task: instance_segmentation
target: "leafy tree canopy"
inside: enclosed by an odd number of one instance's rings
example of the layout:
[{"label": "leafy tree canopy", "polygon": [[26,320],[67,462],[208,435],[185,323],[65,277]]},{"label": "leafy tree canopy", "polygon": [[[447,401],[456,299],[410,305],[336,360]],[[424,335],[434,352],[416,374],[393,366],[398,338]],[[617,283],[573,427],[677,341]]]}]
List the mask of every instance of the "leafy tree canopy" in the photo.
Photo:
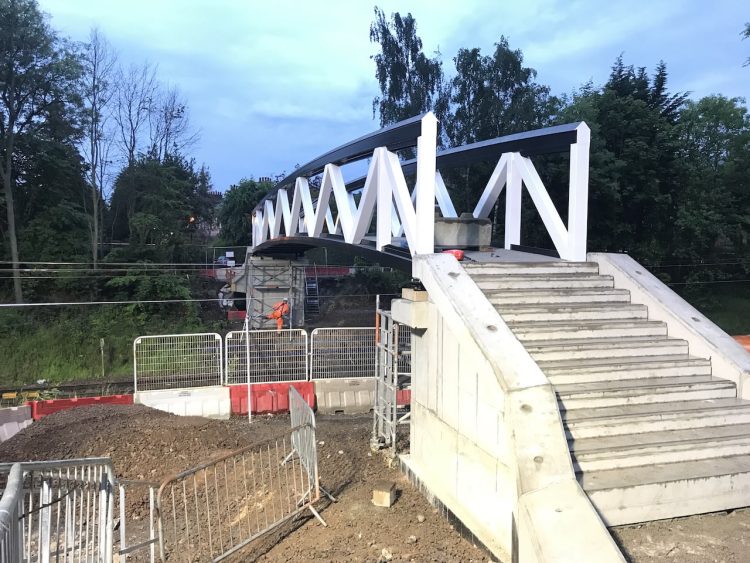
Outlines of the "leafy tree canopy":
[{"label": "leafy tree canopy", "polygon": [[221,225],[220,235],[224,244],[232,246],[237,245],[247,245],[251,244],[252,225],[251,212],[273,185],[269,182],[260,182],[253,179],[242,179],[239,183],[231,186],[224,195],[223,202],[219,211],[219,218]]}]

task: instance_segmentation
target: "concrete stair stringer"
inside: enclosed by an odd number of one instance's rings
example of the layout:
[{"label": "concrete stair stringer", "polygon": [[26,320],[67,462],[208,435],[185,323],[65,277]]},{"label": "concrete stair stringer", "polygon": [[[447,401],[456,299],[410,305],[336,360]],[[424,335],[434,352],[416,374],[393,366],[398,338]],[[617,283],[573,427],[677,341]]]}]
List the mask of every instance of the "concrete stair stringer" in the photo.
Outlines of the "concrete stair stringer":
[{"label": "concrete stair stringer", "polygon": [[[416,323],[415,318],[427,318],[423,326],[413,327],[412,344],[415,371],[412,375],[412,437],[409,458],[404,460],[420,484],[466,523],[475,522],[472,532],[482,541],[499,542],[514,560],[576,562],[595,550],[598,562],[623,561],[623,557],[576,478],[554,388],[524,347],[475,282],[451,255],[416,255],[413,260],[413,274],[427,290],[430,301],[430,314],[416,313],[425,303],[394,300],[391,311],[395,321]],[[611,287],[611,283],[593,276],[589,265],[552,287]],[[503,514],[509,493],[512,514]],[[489,465],[494,458],[498,473],[491,473]],[[498,494],[497,488],[503,492],[495,503],[486,504]],[[517,286],[518,279],[508,285]]]},{"label": "concrete stair stringer", "polygon": [[577,264],[570,262],[472,265],[469,273],[548,379],[555,392],[578,480],[608,526],[733,508],[750,505],[750,436],[750,402],[741,399],[750,397],[750,356],[732,339],[628,256],[592,254],[589,262]]}]

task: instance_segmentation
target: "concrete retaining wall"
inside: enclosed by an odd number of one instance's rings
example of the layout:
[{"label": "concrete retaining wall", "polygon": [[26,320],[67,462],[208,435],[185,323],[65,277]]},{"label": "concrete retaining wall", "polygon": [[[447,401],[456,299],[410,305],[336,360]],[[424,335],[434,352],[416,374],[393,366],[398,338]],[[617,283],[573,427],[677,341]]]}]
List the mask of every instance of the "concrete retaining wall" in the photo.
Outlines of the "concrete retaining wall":
[{"label": "concrete retaining wall", "polygon": [[690,355],[711,359],[713,376],[733,381],[737,386],[739,398],[750,400],[750,355],[741,345],[632,258],[626,254],[590,253],[588,259],[598,264],[600,273],[613,276],[615,287],[629,290],[633,301],[647,306],[649,319],[662,321],[667,324],[669,336],[686,340],[689,344]]},{"label": "concrete retaining wall", "polygon": [[314,380],[318,408],[318,412],[326,414],[347,413],[345,414],[366,413],[373,409],[375,394],[375,378],[343,378],[341,379],[324,379]]},{"label": "concrete retaining wall", "polygon": [[31,424],[32,422],[31,408],[28,406],[22,406],[18,407],[0,408],[0,442],[3,442]]},{"label": "concrete retaining wall", "polygon": [[554,391],[547,379],[470,277],[452,256],[437,254],[414,257],[414,274],[427,289],[431,304],[425,314],[424,304],[414,302],[418,312],[409,313],[403,302],[391,307],[395,321],[423,318],[424,326],[415,326],[412,336],[413,375],[410,454],[401,460],[428,490],[473,532],[477,539],[502,560],[576,562],[589,559],[593,553],[599,562],[624,561],[620,552],[575,477]]},{"label": "concrete retaining wall", "polygon": [[137,392],[134,396],[134,402],[156,409],[183,416],[200,416],[219,419],[229,419],[231,415],[230,391],[228,387],[213,386],[186,389],[168,390],[144,391]]}]

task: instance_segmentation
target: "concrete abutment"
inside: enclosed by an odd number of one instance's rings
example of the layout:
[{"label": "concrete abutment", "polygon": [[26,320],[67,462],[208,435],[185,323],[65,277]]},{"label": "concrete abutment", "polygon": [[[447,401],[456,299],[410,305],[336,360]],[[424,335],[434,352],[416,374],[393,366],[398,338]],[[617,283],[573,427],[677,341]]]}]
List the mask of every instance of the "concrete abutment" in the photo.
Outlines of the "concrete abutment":
[{"label": "concrete abutment", "polygon": [[432,501],[460,520],[477,540],[502,561],[579,561],[587,554],[596,553],[598,561],[623,561],[622,555],[576,479],[553,387],[478,287],[451,255],[415,256],[414,274],[426,288],[430,302],[399,300],[392,304],[393,319],[415,328],[412,338],[413,359],[410,454],[400,460],[408,475]]}]

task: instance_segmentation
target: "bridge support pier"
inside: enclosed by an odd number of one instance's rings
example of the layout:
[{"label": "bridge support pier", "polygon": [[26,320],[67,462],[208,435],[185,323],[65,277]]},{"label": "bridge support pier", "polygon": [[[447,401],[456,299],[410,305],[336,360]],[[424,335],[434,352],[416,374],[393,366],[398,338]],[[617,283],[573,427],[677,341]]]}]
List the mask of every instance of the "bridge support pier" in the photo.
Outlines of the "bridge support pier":
[{"label": "bridge support pier", "polygon": [[232,282],[232,290],[236,293],[244,293],[246,297],[246,312],[250,319],[250,329],[276,329],[276,321],[266,318],[275,303],[286,298],[289,303],[290,311],[287,328],[300,328],[304,326],[305,318],[304,304],[305,300],[305,261],[254,257],[248,252],[244,270]]}]

